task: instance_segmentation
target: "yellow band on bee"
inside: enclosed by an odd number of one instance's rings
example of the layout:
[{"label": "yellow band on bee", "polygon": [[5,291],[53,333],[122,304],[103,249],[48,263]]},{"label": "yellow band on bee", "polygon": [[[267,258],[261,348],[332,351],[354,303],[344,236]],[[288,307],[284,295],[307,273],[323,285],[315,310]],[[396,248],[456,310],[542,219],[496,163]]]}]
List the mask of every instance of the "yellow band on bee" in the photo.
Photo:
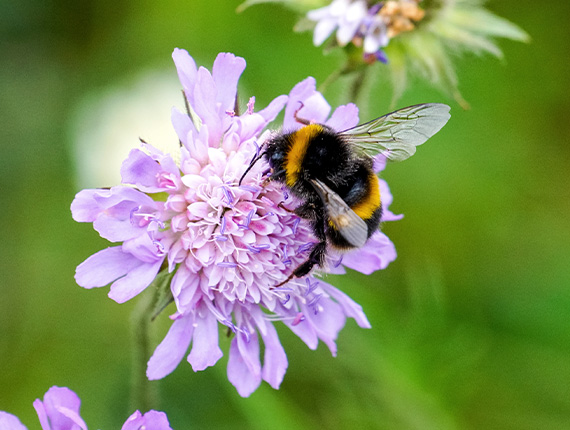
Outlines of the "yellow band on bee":
[{"label": "yellow band on bee", "polygon": [[286,178],[286,185],[290,188],[294,186],[298,179],[301,169],[302,163],[306,153],[310,140],[323,131],[323,127],[318,124],[309,124],[309,125],[302,127],[291,135],[291,146],[288,152],[285,164]]},{"label": "yellow band on bee", "polygon": [[380,207],[381,203],[381,199],[380,194],[378,177],[372,172],[369,177],[369,191],[365,198],[364,198],[352,207],[353,211],[361,218],[365,220],[371,218],[374,212]]}]

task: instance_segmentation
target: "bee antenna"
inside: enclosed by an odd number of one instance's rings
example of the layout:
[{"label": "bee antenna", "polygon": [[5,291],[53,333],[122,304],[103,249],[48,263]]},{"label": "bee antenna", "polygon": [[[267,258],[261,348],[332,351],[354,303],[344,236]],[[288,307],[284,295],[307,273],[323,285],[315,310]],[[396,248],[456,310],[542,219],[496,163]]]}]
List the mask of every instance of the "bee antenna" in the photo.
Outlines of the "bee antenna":
[{"label": "bee antenna", "polygon": [[238,186],[240,186],[244,178],[251,169],[265,154],[265,152],[263,152],[260,154],[253,157],[255,158],[253,158],[245,172],[243,174],[238,183]]},{"label": "bee antenna", "polygon": [[298,115],[299,111],[303,109],[304,105],[305,104],[301,101],[299,101],[300,106],[294,113],[294,117],[296,121],[304,125],[308,125],[312,122],[308,120],[303,118],[298,117]]}]

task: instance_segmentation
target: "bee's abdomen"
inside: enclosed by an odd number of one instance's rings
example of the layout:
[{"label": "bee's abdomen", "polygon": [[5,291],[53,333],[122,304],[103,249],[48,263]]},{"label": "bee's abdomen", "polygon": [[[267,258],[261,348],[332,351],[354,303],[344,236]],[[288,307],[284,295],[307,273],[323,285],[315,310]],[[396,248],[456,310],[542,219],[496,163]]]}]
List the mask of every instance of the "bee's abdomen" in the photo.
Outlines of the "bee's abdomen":
[{"label": "bee's abdomen", "polygon": [[[367,163],[362,162],[357,170],[352,177],[353,181],[347,186],[336,190],[339,194],[348,205],[366,224],[368,229],[367,233],[368,239],[378,229],[382,213],[382,209],[378,178]],[[337,248],[346,249],[353,248],[353,246],[345,240],[341,234],[334,228],[328,228],[328,236],[332,245]]]},{"label": "bee's abdomen", "polygon": [[361,218],[366,221],[368,219],[374,218],[377,211],[381,206],[381,199],[378,178],[371,170],[365,180],[365,185],[362,190],[358,199],[353,203],[349,200],[347,202],[353,211]]}]

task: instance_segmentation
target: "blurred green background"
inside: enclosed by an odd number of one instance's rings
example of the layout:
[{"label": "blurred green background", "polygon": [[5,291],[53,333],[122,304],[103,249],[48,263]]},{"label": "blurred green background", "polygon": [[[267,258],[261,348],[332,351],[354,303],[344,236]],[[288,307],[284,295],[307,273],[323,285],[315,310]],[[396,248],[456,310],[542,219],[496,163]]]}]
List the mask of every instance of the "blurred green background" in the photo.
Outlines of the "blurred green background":
[{"label": "blurred green background", "polygon": [[[507,0],[491,2],[489,9],[523,27],[533,39],[529,45],[500,40],[506,61],[466,54],[457,61],[461,92],[471,105],[470,112],[418,81],[397,105],[442,101],[453,106],[450,123],[408,162],[390,166],[384,173],[394,195],[393,212],[406,214],[404,220],[384,225],[400,256],[388,269],[368,277],[360,274],[327,278],[362,305],[373,327],[363,331],[351,320],[339,335],[337,359],[322,344],[313,352],[281,325],[278,329],[289,359],[289,368],[279,392],[264,384],[249,399],[241,399],[225,377],[228,339],[221,340],[226,355],[214,368],[195,374],[184,361],[175,372],[157,384],[162,396],[157,408],[166,411],[174,429],[359,428],[388,429],[570,429],[570,271],[569,102],[568,91],[570,26],[562,18],[570,16],[567,2],[551,1],[536,3]],[[341,63],[338,55],[323,56],[321,49],[312,46],[310,33],[291,33],[298,16],[278,6],[261,5],[236,14],[237,1],[60,0],[12,2],[2,0],[0,18],[0,225],[2,229],[0,252],[0,409],[16,414],[29,429],[40,428],[31,403],[53,385],[69,386],[82,398],[82,416],[91,428],[117,430],[131,412],[128,405],[130,358],[129,314],[135,303],[118,305],[107,298],[108,288],[88,291],[76,286],[73,277],[76,265],[107,244],[88,225],[72,222],[69,206],[78,188],[74,146],[78,118],[90,117],[90,102],[115,88],[130,87],[145,71],[162,70],[174,80],[177,76],[170,56],[174,47],[186,48],[199,64],[210,67],[218,51],[229,51],[246,58],[248,65],[241,82],[245,96],[256,95],[258,109],[310,74],[320,83]],[[360,118],[369,119],[388,112],[390,93],[387,85],[378,85]],[[156,344],[169,326],[163,314],[154,328]],[[341,93],[325,94],[333,106],[343,102]],[[98,110],[93,109],[93,130],[101,127]],[[140,135],[133,130],[132,145]]]}]

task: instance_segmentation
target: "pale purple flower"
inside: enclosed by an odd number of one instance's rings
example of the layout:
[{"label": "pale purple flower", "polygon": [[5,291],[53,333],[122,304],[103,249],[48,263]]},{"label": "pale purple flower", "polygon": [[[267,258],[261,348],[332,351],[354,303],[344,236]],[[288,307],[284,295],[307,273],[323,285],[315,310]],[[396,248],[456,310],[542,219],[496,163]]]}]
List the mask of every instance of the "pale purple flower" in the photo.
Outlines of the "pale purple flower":
[{"label": "pale purple flower", "polygon": [[20,421],[17,417],[4,411],[0,411],[0,430],[28,430]]},{"label": "pale purple flower", "polygon": [[372,55],[381,62],[388,62],[382,49],[388,45],[390,39],[388,36],[388,29],[386,21],[384,17],[377,12],[381,9],[381,4],[377,4],[369,9],[366,16],[362,22],[361,31],[363,41],[362,44],[364,56]]},{"label": "pale purple flower", "polygon": [[129,417],[120,430],[172,430],[167,417],[165,413],[160,411],[150,410],[143,415],[137,410]]},{"label": "pale purple flower", "polygon": [[[402,0],[377,2],[360,0],[333,0],[330,5],[307,12],[307,18],[316,23],[313,35],[314,46],[321,46],[336,29],[335,39],[338,45],[343,47],[351,42],[355,45],[362,48],[365,61],[370,62],[378,61],[387,62],[387,58],[382,48],[387,46],[391,38],[404,31],[409,31],[414,28],[413,22],[423,19],[423,11],[416,6],[420,0]],[[407,15],[412,12],[412,19]]]},{"label": "pale purple flower", "polygon": [[[231,341],[227,370],[228,378],[242,396],[249,396],[263,380],[278,389],[289,363],[272,323],[282,321],[313,350],[321,339],[336,356],[336,339],[348,316],[354,318],[360,327],[371,327],[360,306],[343,293],[316,277],[325,271],[336,272],[344,266],[367,273],[383,268],[396,257],[394,246],[384,234],[377,232],[363,248],[341,257],[331,256],[336,262],[311,275],[293,280],[276,289],[307,257],[316,240],[307,222],[290,212],[298,204],[280,183],[264,181],[268,166],[265,162],[256,163],[240,186],[238,182],[260,147],[274,132],[264,130],[285,106],[283,130],[291,131],[302,126],[294,116],[325,124],[340,131],[358,124],[358,109],[354,104],[338,107],[329,118],[331,108],[315,87],[314,78],[308,78],[295,86],[288,96],[279,96],[263,109],[255,112],[253,96],[242,114],[234,111],[238,80],[245,67],[245,60],[230,54],[218,54],[211,72],[196,65],[186,51],[175,49],[173,56],[189,107],[190,115],[173,108],[172,121],[181,143],[179,164],[147,143],[131,151],[121,170],[123,186],[102,190],[86,190],[79,192],[71,207],[74,220],[92,223],[101,236],[120,244],[97,253],[78,266],[76,276],[78,284],[89,289],[112,283],[109,296],[119,303],[132,298],[147,287],[161,269],[173,272],[171,290],[176,306],[171,328],[148,362],[148,379],[161,379],[174,370],[190,349],[187,360],[195,371],[214,365],[223,354],[218,344],[218,324],[226,325],[235,335]],[[381,181],[386,220],[398,219],[386,209],[392,199],[385,182]],[[260,340],[264,345],[263,364],[260,359]]]},{"label": "pale purple flower", "polygon": [[356,34],[367,14],[367,5],[365,0],[333,0],[330,5],[308,12],[307,17],[311,20],[317,22],[314,32],[313,39],[315,46],[320,46],[336,29],[336,40],[340,46],[344,46],[350,42]]},{"label": "pale purple flower", "polygon": [[336,29],[336,40],[339,46],[346,46],[350,41],[362,46],[365,59],[371,56],[386,63],[386,58],[381,48],[388,45],[389,39],[386,19],[378,13],[382,7],[383,3],[377,3],[369,7],[365,0],[334,0],[330,5],[308,12],[307,18],[316,22],[313,37],[314,46],[320,46]]},{"label": "pale purple flower", "polygon": [[78,396],[71,390],[65,387],[52,386],[46,393],[43,400],[37,399],[34,401],[33,405],[36,410],[41,425],[43,430],[87,430],[87,426],[79,414],[79,411],[81,402]]},{"label": "pale purple flower", "polygon": [[[87,426],[80,415],[80,407],[81,401],[75,392],[65,387],[52,386],[45,394],[43,400],[37,399],[32,403],[38,415],[42,430],[87,430]],[[121,430],[139,430],[145,428],[151,430],[172,430],[169,424],[166,413],[152,410],[142,415],[138,410],[127,419]],[[8,413],[0,411],[0,430],[27,430],[17,417]]]}]

